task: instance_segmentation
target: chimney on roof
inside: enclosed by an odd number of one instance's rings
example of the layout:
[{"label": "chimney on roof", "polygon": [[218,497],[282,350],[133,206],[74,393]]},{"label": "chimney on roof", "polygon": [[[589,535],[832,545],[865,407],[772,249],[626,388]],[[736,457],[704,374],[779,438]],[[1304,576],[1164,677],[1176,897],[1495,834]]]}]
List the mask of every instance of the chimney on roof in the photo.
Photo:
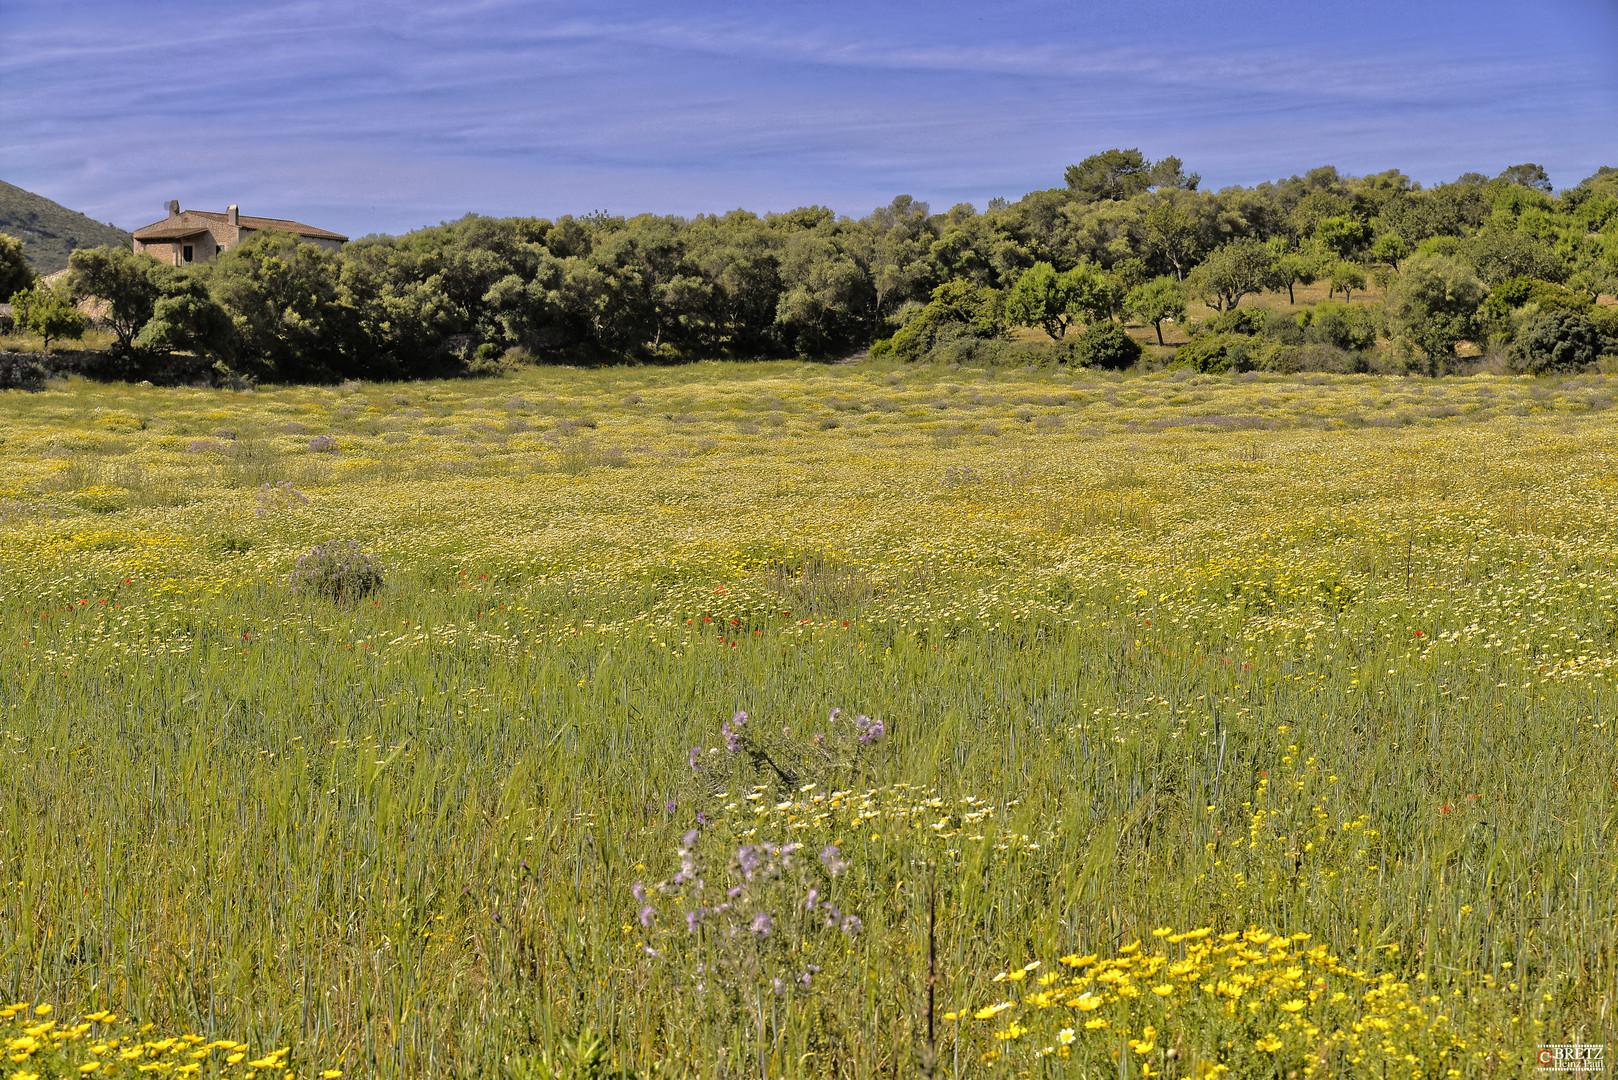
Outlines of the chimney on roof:
[{"label": "chimney on roof", "polygon": [[235,226],[240,226],[239,206],[235,204],[231,204],[227,209],[227,220],[230,225]]},{"label": "chimney on roof", "polygon": [[168,215],[170,218],[179,216],[180,212],[180,205],[178,200],[170,200],[167,205]]}]

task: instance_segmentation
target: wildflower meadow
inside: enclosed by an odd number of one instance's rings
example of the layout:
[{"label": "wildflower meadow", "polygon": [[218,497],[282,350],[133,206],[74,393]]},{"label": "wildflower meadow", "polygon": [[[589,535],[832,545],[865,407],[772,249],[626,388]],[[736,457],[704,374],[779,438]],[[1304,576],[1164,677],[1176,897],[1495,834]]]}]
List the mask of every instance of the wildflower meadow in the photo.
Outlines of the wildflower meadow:
[{"label": "wildflower meadow", "polygon": [[1544,1045],[1613,1045],[1618,987],[1618,398],[1608,377],[1112,374],[1054,368],[976,369],[877,362],[528,370],[500,379],[231,390],[55,382],[0,404],[0,1076],[322,1077],[1510,1077],[1534,1075]]}]

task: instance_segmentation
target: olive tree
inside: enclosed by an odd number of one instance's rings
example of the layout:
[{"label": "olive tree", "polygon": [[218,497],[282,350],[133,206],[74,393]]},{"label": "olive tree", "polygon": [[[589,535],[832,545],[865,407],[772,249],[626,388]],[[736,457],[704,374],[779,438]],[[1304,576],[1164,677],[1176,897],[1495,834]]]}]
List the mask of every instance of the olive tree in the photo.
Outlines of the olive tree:
[{"label": "olive tree", "polygon": [[1429,356],[1431,372],[1437,373],[1441,358],[1454,355],[1457,344],[1474,336],[1478,329],[1478,312],[1488,290],[1471,270],[1455,260],[1434,254],[1422,254],[1409,258],[1388,292],[1384,309],[1389,328],[1394,337],[1403,337],[1421,348]]},{"label": "olive tree", "polygon": [[1185,318],[1186,304],[1182,288],[1172,277],[1164,276],[1138,286],[1129,292],[1124,301],[1124,310],[1128,316],[1153,327],[1160,347],[1164,343],[1160,324],[1166,320],[1181,321]]},{"label": "olive tree", "polygon": [[45,284],[36,282],[32,287],[13,294],[10,301],[18,328],[39,335],[43,340],[44,349],[48,352],[53,340],[82,338],[87,326],[85,318],[70,298]]}]

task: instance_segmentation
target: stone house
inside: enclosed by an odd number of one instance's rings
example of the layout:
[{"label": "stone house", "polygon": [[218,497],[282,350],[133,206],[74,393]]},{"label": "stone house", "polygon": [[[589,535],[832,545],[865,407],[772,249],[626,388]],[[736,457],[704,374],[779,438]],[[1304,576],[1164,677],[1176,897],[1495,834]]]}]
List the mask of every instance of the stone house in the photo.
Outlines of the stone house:
[{"label": "stone house", "polygon": [[272,229],[296,234],[300,240],[333,250],[339,250],[349,237],[294,221],[242,215],[236,205],[230,205],[224,213],[180,209],[178,200],[170,200],[167,218],[133,231],[133,249],[135,253],[146,253],[174,266],[212,261],[217,255],[249,239],[255,231]]}]

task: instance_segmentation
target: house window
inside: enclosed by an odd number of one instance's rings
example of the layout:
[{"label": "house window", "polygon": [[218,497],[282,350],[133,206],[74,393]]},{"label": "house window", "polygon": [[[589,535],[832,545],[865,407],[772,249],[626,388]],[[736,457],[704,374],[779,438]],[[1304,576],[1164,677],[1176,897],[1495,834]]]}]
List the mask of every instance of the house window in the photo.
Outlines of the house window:
[{"label": "house window", "polygon": [[184,262],[189,263],[193,261],[193,245],[184,245],[182,252],[182,257]]}]

